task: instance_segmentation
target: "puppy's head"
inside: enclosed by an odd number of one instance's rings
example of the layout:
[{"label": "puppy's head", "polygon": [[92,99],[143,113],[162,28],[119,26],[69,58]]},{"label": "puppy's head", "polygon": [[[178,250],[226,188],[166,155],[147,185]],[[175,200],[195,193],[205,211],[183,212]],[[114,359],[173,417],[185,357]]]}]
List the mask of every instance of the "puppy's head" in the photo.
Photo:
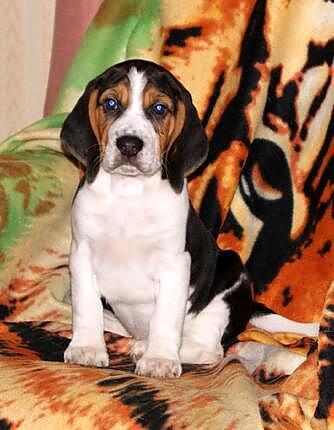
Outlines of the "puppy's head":
[{"label": "puppy's head", "polygon": [[92,183],[100,167],[111,174],[115,173],[126,176],[153,175],[160,170],[163,178],[168,179],[176,192],[181,192],[185,178],[205,160],[208,149],[208,143],[196,110],[189,93],[177,79],[162,67],[151,62],[140,60],[129,60],[111,67],[88,84],[85,91],[64,123],[61,134],[62,143],[74,156],[86,166],[86,180]]}]

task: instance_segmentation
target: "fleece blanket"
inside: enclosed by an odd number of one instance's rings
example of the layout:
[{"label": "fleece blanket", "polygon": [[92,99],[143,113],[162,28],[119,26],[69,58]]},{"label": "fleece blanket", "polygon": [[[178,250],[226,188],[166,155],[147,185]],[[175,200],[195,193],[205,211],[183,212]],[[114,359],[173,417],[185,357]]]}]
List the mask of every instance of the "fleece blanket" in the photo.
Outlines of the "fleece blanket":
[{"label": "fleece blanket", "polygon": [[[52,115],[11,137],[0,146],[0,429],[244,429],[334,429],[334,342],[333,224],[334,126],[333,109],[334,3],[328,0],[105,0],[90,26],[69,70]],[[158,62],[177,76],[191,92],[210,141],[208,160],[190,177],[189,190],[193,205],[222,248],[232,248],[240,254],[250,273],[256,298],[284,316],[303,322],[320,321],[321,329],[318,339],[280,332],[274,334],[251,327],[241,334],[222,362],[211,366],[185,365],[182,378],[161,380],[136,376],[128,354],[132,340],[105,332],[111,365],[103,370],[63,364],[63,354],[71,335],[68,263],[71,202],[82,172],[62,151],[58,135],[67,112],[72,108],[87,82],[112,64],[128,58],[143,58]]]}]

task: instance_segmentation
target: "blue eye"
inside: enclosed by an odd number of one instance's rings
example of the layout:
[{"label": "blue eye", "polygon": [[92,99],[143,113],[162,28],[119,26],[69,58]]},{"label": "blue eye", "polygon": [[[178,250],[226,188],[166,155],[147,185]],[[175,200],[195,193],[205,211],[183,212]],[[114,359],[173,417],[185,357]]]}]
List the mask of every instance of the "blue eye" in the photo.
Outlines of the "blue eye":
[{"label": "blue eye", "polygon": [[153,109],[154,113],[158,114],[159,115],[164,115],[167,110],[167,106],[163,105],[165,104],[159,103],[157,103],[153,105]]},{"label": "blue eye", "polygon": [[106,110],[111,111],[115,111],[119,109],[119,105],[117,100],[113,98],[107,98],[104,103]]}]

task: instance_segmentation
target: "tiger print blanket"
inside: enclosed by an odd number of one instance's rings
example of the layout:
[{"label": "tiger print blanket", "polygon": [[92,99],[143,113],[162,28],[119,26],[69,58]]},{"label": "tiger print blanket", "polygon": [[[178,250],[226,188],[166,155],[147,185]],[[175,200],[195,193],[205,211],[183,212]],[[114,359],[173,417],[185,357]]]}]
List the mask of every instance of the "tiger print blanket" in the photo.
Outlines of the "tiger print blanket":
[{"label": "tiger print blanket", "polygon": [[[334,129],[333,108],[334,4],[329,0],[104,0],[85,37],[65,80],[53,114],[0,144],[0,429],[244,429],[334,429],[334,344],[333,221]],[[249,327],[228,353],[230,358],[211,366],[186,366],[182,378],[161,380],[135,376],[128,353],[132,340],[109,333],[105,334],[110,356],[110,367],[103,370],[63,364],[63,353],[71,335],[68,265],[71,202],[81,173],[78,167],[62,153],[58,135],[62,122],[88,81],[113,63],[136,57],[157,61],[174,73],[192,93],[210,141],[208,161],[190,178],[189,191],[194,206],[222,248],[232,248],[241,255],[252,277],[256,298],[283,315],[301,321],[321,321],[321,330],[318,340],[289,333],[270,333]]]}]

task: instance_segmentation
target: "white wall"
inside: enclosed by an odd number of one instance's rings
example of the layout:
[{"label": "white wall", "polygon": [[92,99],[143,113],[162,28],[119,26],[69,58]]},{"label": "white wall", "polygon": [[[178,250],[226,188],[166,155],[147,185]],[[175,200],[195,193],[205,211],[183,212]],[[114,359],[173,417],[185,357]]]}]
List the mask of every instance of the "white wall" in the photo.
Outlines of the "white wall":
[{"label": "white wall", "polygon": [[54,18],[55,0],[0,0],[0,141],[12,134],[42,117],[47,84],[51,53]]}]

